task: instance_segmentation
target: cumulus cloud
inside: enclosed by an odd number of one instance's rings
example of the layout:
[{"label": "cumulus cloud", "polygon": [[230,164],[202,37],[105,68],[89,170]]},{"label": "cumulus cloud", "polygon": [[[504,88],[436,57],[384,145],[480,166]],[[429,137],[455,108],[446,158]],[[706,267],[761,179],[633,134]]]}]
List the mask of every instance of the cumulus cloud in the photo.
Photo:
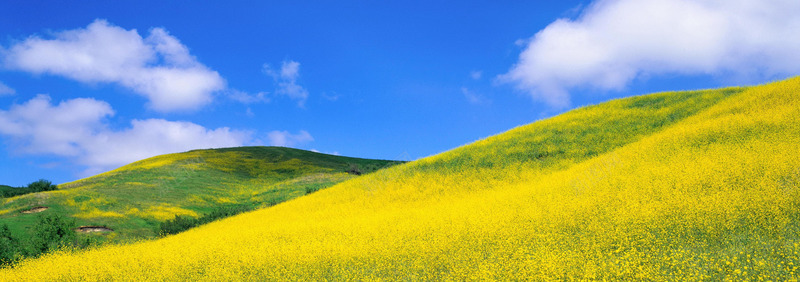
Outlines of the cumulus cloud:
[{"label": "cumulus cloud", "polygon": [[530,38],[516,65],[507,73],[498,77],[499,81],[511,83],[535,98],[555,107],[567,107],[570,103],[569,89],[584,88],[603,90],[621,90],[638,77],[667,74],[728,76],[766,78],[800,73],[800,37],[796,34],[800,27],[800,2],[791,0],[733,0],[729,1],[709,0],[599,0],[591,5],[576,19],[558,19]]},{"label": "cumulus cloud", "polygon": [[82,144],[87,137],[95,136],[101,131],[106,130],[102,120],[115,113],[108,103],[89,98],[79,98],[61,102],[57,105],[53,105],[49,96],[39,95],[23,104],[15,104],[7,111],[0,111],[0,133],[11,137],[21,148],[22,153],[39,154],[53,154],[61,156],[78,156],[84,153],[85,148]]},{"label": "cumulus cloud", "polygon": [[39,95],[23,104],[15,104],[6,111],[0,110],[0,134],[7,136],[12,146],[22,153],[31,154],[46,154],[72,158],[79,164],[87,167],[87,173],[97,173],[152,156],[195,149],[206,148],[239,146],[247,144],[252,141],[251,132],[230,129],[226,127],[211,129],[189,122],[158,119],[132,120],[130,127],[120,130],[110,129],[106,119],[115,113],[108,103],[89,98],[83,98],[67,100],[54,105],[47,95]]},{"label": "cumulus cloud", "polygon": [[145,39],[134,29],[128,30],[113,25],[104,20],[96,20],[84,29],[69,30],[57,33],[49,40],[34,35],[8,48],[4,53],[3,63],[6,68],[39,74],[43,73],[62,76],[85,83],[116,83],[146,97],[151,108],[158,111],[165,112],[196,109],[209,103],[213,98],[212,93],[225,89],[225,81],[218,73],[201,64],[189,52],[188,48],[162,28],[152,28]]},{"label": "cumulus cloud", "polygon": [[1,82],[0,83],[0,96],[8,95],[12,95],[16,93],[16,91],[12,88],[8,86]]},{"label": "cumulus cloud", "polygon": [[283,62],[280,70],[275,70],[268,64],[264,64],[263,69],[264,73],[273,78],[277,84],[278,88],[275,93],[279,95],[283,95],[298,101],[298,106],[303,107],[307,99],[309,94],[307,90],[301,86],[297,84],[297,80],[299,77],[299,69],[300,65],[298,62],[289,60]]},{"label": "cumulus cloud", "polygon": [[270,145],[274,146],[278,146],[289,147],[313,141],[313,137],[306,131],[302,130],[297,133],[293,134],[287,131],[272,131],[267,134],[267,138]]}]

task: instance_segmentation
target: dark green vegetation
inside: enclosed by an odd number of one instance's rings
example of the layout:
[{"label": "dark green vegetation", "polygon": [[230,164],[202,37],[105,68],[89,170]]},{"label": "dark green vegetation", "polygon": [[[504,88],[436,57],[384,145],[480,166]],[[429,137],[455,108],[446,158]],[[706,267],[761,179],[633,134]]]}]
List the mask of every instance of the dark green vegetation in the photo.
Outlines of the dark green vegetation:
[{"label": "dark green vegetation", "polygon": [[173,219],[161,223],[159,230],[159,235],[163,236],[176,234],[195,227],[217,220],[253,210],[254,206],[244,205],[224,205],[214,209],[211,212],[197,218],[186,216],[177,216]]},{"label": "dark green vegetation", "polygon": [[11,232],[7,224],[0,224],[0,266],[9,265],[20,259],[27,257],[36,257],[49,252],[62,248],[82,248],[91,245],[91,240],[87,238],[80,242],[77,235],[73,229],[75,225],[75,220],[59,215],[38,215],[37,222],[33,227],[33,234],[29,237],[17,238]]},{"label": "dark green vegetation", "polygon": [[120,242],[154,238],[160,234],[171,234],[219,218],[247,210],[266,207],[325,188],[357,176],[346,171],[356,167],[367,172],[402,162],[343,157],[281,147],[239,147],[221,149],[199,150],[159,156],[136,162],[106,173],[58,186],[58,190],[25,194],[0,200],[0,224],[6,224],[14,238],[27,238],[35,235],[38,216],[59,215],[74,221],[70,229],[86,226],[104,226],[114,231],[77,233],[77,241]]},{"label": "dark green vegetation", "polygon": [[33,182],[29,184],[25,187],[13,187],[4,185],[0,185],[0,197],[7,198],[26,194],[40,192],[56,190],[58,187],[48,180],[40,179],[40,180]]}]

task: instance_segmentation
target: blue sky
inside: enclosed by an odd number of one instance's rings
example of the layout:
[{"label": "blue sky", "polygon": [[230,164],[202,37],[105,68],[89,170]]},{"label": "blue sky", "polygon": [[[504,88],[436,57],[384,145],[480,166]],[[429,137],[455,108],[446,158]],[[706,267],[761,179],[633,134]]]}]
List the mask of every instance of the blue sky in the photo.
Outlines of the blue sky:
[{"label": "blue sky", "polygon": [[22,185],[43,177],[61,183],[102,172],[150,156],[193,149],[248,145],[278,145],[356,157],[411,160],[435,154],[577,107],[620,97],[656,92],[763,83],[800,74],[799,4],[794,1],[630,0],[599,1],[4,1],[0,6],[0,184]]}]

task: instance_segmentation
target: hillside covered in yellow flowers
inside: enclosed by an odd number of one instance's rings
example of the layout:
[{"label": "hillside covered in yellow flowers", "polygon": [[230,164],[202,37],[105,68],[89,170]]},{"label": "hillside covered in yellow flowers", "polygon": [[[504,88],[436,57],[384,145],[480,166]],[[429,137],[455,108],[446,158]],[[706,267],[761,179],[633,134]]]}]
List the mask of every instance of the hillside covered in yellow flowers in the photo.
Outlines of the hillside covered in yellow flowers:
[{"label": "hillside covered in yellow flowers", "polygon": [[127,245],[108,246],[80,252],[65,251],[22,262],[12,268],[0,270],[0,280],[199,280],[519,280],[605,279],[614,280],[784,280],[797,279],[800,253],[800,77],[755,87],[664,93],[622,99],[570,111],[434,156],[378,171],[284,203],[225,219],[166,238]]}]

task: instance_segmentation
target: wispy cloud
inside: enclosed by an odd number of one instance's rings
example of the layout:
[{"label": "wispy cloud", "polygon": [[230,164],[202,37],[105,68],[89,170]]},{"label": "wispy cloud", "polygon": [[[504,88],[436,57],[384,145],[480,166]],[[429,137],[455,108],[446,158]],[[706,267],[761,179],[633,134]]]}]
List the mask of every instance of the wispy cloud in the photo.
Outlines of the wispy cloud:
[{"label": "wispy cloud", "polygon": [[474,80],[479,80],[481,79],[483,74],[482,71],[474,71],[470,72],[470,77]]},{"label": "wispy cloud", "polygon": [[156,119],[132,120],[129,128],[114,130],[109,127],[107,119],[115,113],[108,103],[89,98],[70,99],[54,105],[49,96],[39,95],[23,104],[16,104],[6,111],[0,110],[0,134],[8,137],[11,147],[21,154],[42,155],[52,155],[70,158],[80,165],[87,167],[86,175],[104,171],[142,159],[162,154],[205,148],[241,146],[252,142],[252,132],[232,129],[225,127],[210,129],[190,122]]},{"label": "wispy cloud", "polygon": [[570,103],[569,91],[576,88],[589,88],[603,91],[623,89],[636,78],[663,74],[728,76],[766,78],[800,73],[800,37],[796,34],[800,27],[800,1],[772,0],[761,1],[749,0],[718,1],[714,0],[607,0],[594,2],[575,19],[560,19],[552,23],[529,40],[516,65],[507,73],[498,77],[500,81],[512,83],[533,97],[555,107],[567,107]]},{"label": "wispy cloud", "polygon": [[309,94],[305,88],[297,84],[297,80],[300,75],[299,73],[300,63],[291,60],[282,62],[281,68],[278,70],[273,69],[269,64],[263,64],[263,72],[267,75],[273,78],[277,86],[276,94],[285,96],[298,101],[298,106],[302,107],[304,106]]},{"label": "wispy cloud", "polygon": [[16,92],[14,89],[8,86],[2,82],[0,82],[0,96],[10,95],[14,95]]},{"label": "wispy cloud", "polygon": [[219,74],[200,63],[189,52],[188,48],[162,28],[152,28],[145,39],[134,29],[127,30],[111,24],[104,20],[96,20],[85,28],[64,31],[56,33],[49,39],[33,36],[8,48],[2,61],[6,68],[39,74],[44,73],[62,76],[86,83],[116,83],[132,90],[148,99],[150,108],[163,112],[193,110],[212,102],[213,93],[224,89],[226,83]]},{"label": "wispy cloud", "polygon": [[487,101],[485,98],[478,94],[472,91],[465,87],[462,87],[461,90],[462,93],[469,103],[474,105],[478,105],[486,103]]},{"label": "wispy cloud", "polygon": [[267,140],[270,145],[274,146],[278,146],[291,147],[310,142],[314,140],[313,137],[306,131],[302,130],[297,133],[293,134],[287,131],[272,131],[267,134]]},{"label": "wispy cloud", "polygon": [[261,103],[266,103],[270,102],[270,98],[268,97],[269,93],[267,92],[260,92],[253,94],[237,90],[231,89],[227,91],[227,93],[229,98],[233,100],[244,104]]},{"label": "wispy cloud", "polygon": [[314,149],[311,149],[310,151],[318,153],[320,153],[332,155],[340,156],[340,153],[338,151],[328,152],[322,152],[318,150]]}]

